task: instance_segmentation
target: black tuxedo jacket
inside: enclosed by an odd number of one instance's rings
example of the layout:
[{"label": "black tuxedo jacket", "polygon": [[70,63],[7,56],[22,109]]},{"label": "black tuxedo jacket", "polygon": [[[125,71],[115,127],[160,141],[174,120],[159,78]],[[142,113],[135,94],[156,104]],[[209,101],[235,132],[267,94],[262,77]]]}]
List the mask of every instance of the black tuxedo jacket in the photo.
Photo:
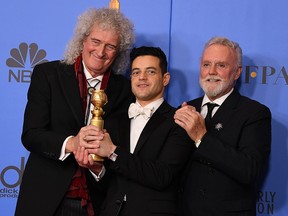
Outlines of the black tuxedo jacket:
[{"label": "black tuxedo jacket", "polygon": [[[70,184],[73,176],[78,166],[73,154],[63,161],[59,160],[62,145],[65,139],[71,135],[77,135],[80,128],[84,126],[84,112],[80,95],[78,84],[73,65],[67,65],[56,61],[38,65],[34,68],[28,93],[28,101],[25,112],[22,139],[23,144],[30,153],[23,176],[15,216],[52,216],[55,212],[62,199],[63,199]],[[107,86],[106,92],[109,102],[104,107],[105,113],[104,118],[107,122],[111,116],[116,113],[127,109],[133,97],[131,91],[130,83],[127,79],[120,75],[111,74]],[[94,190],[90,190],[95,211],[97,212],[97,205],[99,202],[94,199],[102,196],[94,196],[95,189],[93,184],[90,184],[90,177],[88,169],[87,172],[88,186]]]},{"label": "black tuxedo jacket", "polygon": [[[177,189],[180,177],[180,173],[191,154],[193,144],[184,130],[174,123],[173,116],[176,110],[164,101],[152,116],[144,128],[140,136],[133,154],[130,153],[130,120],[128,117],[127,112],[107,124],[106,127],[112,139],[113,143],[117,145],[115,153],[118,154],[117,160],[106,165],[107,169],[106,181],[108,182],[107,196],[101,209],[100,216],[114,216],[118,215],[121,205],[125,202],[127,213],[128,216],[170,215],[177,215],[176,205]],[[127,201],[122,201],[126,194]]]},{"label": "black tuxedo jacket", "polygon": [[[257,102],[240,95],[235,89],[230,96],[223,103],[212,118],[212,125],[208,132],[204,136],[200,145],[193,154],[184,174],[184,178],[183,188],[181,213],[178,215],[201,216],[206,215],[213,216],[238,215],[245,216],[255,216],[256,201],[255,194],[255,183],[260,171],[268,157],[270,152],[271,138],[271,114],[269,109],[265,106]],[[200,112],[203,98],[198,98],[187,103],[193,106]]]}]

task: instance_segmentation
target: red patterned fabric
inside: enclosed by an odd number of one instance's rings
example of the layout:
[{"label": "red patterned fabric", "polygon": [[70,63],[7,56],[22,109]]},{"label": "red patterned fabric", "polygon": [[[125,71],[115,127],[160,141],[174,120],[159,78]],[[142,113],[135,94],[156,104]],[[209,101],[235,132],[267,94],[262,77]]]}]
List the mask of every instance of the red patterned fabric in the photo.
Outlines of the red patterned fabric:
[{"label": "red patterned fabric", "polygon": [[[72,179],[72,181],[66,196],[70,198],[80,198],[81,200],[82,207],[86,206],[87,210],[89,216],[94,216],[94,212],[91,200],[90,199],[88,189],[86,182],[85,169],[79,166],[77,170]],[[82,61],[82,55],[79,55],[76,60],[74,66],[74,67],[78,81],[79,88],[81,97],[83,102],[83,109],[86,110],[87,106],[87,96],[88,92],[87,87],[87,82],[83,68]],[[104,75],[101,83],[101,87],[100,88],[105,90],[111,73],[109,69]]]},{"label": "red patterned fabric", "polygon": [[[81,199],[81,203],[82,207],[86,207],[89,216],[95,216],[91,200],[90,199],[87,185],[86,180],[85,169],[79,166],[74,175],[66,196],[70,198]],[[82,60],[82,56],[80,55],[76,60],[74,67],[78,81],[80,93],[83,102],[83,106],[84,110],[86,110],[87,102],[87,83],[85,75],[83,69]]]},{"label": "red patterned fabric", "polygon": [[78,81],[79,88],[80,92],[80,96],[81,96],[83,102],[83,106],[84,110],[86,110],[87,102],[87,96],[88,92],[87,87],[87,82],[83,68],[82,61],[82,55],[79,55],[76,60],[74,64],[74,67]]}]

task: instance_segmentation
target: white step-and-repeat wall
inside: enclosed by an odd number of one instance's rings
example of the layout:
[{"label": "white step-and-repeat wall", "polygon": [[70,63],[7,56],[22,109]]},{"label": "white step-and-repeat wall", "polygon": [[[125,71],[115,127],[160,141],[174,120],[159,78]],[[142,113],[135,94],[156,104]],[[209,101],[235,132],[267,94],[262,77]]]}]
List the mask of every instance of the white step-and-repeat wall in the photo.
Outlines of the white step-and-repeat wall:
[{"label": "white step-and-repeat wall", "polygon": [[[169,60],[169,69],[172,75],[172,80],[166,95],[169,102],[174,106],[178,106],[184,101],[200,96],[202,93],[198,83],[199,65],[200,57],[204,43],[213,36],[225,36],[240,43],[243,50],[243,71],[241,79],[240,92],[245,95],[261,102],[270,108],[273,116],[272,125],[272,150],[268,169],[266,175],[259,188],[259,195],[256,208],[258,216],[263,215],[288,216],[288,210],[288,141],[287,137],[288,125],[288,22],[288,2],[284,0],[244,0],[240,1],[226,0],[120,0],[120,10],[134,22],[137,35],[137,46],[144,45],[159,46],[165,51]],[[77,16],[90,7],[108,7],[110,0],[24,0],[11,0],[2,2],[0,9],[0,25],[1,29],[0,52],[0,144],[0,216],[13,216],[23,170],[29,154],[22,145],[20,139],[27,92],[33,67],[40,62],[61,59],[67,43],[72,35]]]}]

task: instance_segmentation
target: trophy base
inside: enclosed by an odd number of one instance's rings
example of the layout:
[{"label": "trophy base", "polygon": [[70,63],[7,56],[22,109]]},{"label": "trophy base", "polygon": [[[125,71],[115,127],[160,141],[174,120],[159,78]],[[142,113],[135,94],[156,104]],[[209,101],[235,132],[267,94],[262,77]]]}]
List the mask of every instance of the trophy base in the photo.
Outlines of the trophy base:
[{"label": "trophy base", "polygon": [[92,157],[95,162],[103,162],[104,160],[105,159],[95,154],[91,154]]}]

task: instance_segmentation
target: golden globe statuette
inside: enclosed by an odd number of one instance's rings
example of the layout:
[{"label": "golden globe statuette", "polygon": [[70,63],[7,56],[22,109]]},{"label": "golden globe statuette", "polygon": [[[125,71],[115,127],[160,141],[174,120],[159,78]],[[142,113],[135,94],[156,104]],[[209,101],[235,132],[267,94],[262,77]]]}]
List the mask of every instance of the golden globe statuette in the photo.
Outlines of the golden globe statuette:
[{"label": "golden globe statuette", "polygon": [[120,10],[120,4],[119,0],[110,0],[109,7],[110,9],[114,9],[118,11]]},{"label": "golden globe statuette", "polygon": [[[90,125],[93,125],[102,130],[103,130],[104,125],[104,121],[102,117],[102,116],[104,113],[103,109],[102,108],[108,101],[107,95],[105,94],[104,90],[100,89],[102,90],[93,90],[91,99],[91,103],[94,105],[94,109],[91,111],[92,115],[92,118],[90,122]],[[105,160],[103,158],[95,154],[91,154],[92,157],[94,161],[100,162]]]}]

